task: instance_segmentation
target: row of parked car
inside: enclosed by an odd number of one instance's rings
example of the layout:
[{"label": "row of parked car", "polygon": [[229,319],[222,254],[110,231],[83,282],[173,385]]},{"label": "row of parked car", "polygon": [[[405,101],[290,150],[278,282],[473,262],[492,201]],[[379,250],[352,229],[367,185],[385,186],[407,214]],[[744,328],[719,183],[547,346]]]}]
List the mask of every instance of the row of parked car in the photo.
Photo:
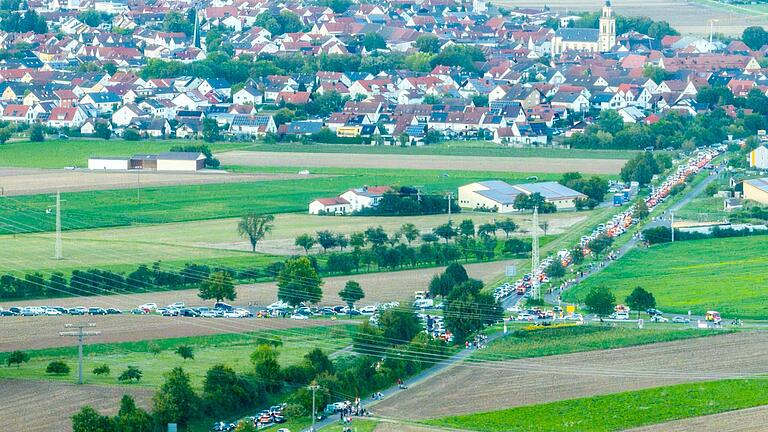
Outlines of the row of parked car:
[{"label": "row of parked car", "polygon": [[[266,428],[275,425],[286,423],[287,420],[283,412],[287,404],[283,403],[284,404],[272,406],[268,409],[263,410],[257,414],[249,416],[234,422],[218,421],[210,429],[211,432],[228,432],[236,430],[239,423],[244,422],[250,423],[258,429]],[[282,428],[275,432],[290,432],[288,429]]]},{"label": "row of parked car", "polygon": [[71,315],[114,315],[123,313],[120,309],[114,308],[88,307],[80,307],[66,308],[58,306],[29,306],[25,307],[19,306],[14,306],[7,309],[0,307],[0,316],[48,316]]}]

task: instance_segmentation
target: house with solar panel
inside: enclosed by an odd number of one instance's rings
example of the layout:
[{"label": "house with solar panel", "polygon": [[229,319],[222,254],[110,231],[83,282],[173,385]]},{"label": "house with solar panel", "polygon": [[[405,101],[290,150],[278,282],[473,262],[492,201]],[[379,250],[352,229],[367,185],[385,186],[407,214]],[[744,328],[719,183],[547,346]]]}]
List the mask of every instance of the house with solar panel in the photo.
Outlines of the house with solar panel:
[{"label": "house with solar panel", "polygon": [[229,132],[236,136],[261,137],[269,133],[276,133],[278,130],[273,117],[268,115],[260,115],[256,116],[246,115],[234,115],[230,124]]},{"label": "house with solar panel", "polygon": [[512,185],[500,180],[491,180],[468,184],[458,188],[458,201],[460,207],[475,210],[491,211],[501,213],[509,213],[517,211],[514,207],[515,199],[522,194],[529,196],[537,193],[541,195],[545,201],[553,204],[559,210],[575,209],[575,200],[580,199],[587,199],[586,195],[555,182],[543,182]]}]

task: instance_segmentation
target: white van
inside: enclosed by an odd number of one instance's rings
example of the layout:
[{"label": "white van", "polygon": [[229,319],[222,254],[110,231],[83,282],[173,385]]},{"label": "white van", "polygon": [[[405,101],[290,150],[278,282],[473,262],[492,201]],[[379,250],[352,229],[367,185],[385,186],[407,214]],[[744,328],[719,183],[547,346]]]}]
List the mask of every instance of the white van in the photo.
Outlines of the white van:
[{"label": "white van", "polygon": [[413,304],[414,308],[419,309],[425,309],[430,308],[434,306],[434,300],[432,299],[417,299]]}]

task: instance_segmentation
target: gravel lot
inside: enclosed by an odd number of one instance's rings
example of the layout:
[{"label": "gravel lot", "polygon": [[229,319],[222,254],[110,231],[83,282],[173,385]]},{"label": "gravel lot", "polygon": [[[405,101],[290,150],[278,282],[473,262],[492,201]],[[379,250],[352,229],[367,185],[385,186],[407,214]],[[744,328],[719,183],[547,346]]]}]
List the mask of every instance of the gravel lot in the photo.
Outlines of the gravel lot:
[{"label": "gravel lot", "polygon": [[87,404],[104,414],[116,415],[120,400],[124,394],[129,393],[134,396],[138,406],[147,409],[151,407],[152,390],[138,387],[108,387],[89,385],[80,386],[60,382],[19,380],[0,380],[0,417],[3,431],[46,432],[72,432],[70,417]]},{"label": "gravel lot", "polygon": [[58,190],[64,192],[96,190],[126,189],[136,188],[138,184],[142,187],[247,182],[308,178],[297,174],[238,174],[215,171],[203,171],[196,173],[138,172],[109,172],[82,170],[56,170],[13,168],[0,168],[0,186],[6,196],[38,194],[54,192]]},{"label": "gravel lot", "polygon": [[488,157],[468,156],[402,155],[362,154],[305,153],[233,151],[215,155],[225,165],[294,167],[301,168],[326,167],[355,168],[422,169],[472,171],[478,170],[547,173],[558,173],[574,171],[591,174],[617,174],[627,161],[619,159],[587,159],[525,158]]},{"label": "gravel lot", "polygon": [[277,318],[267,319],[217,319],[170,317],[155,315],[138,316],[130,315],[71,317],[67,316],[14,317],[1,319],[3,336],[0,340],[0,352],[4,352],[65,346],[74,346],[78,343],[74,337],[60,337],[58,332],[65,330],[64,323],[92,322],[96,324],[95,330],[100,331],[100,335],[89,337],[86,342],[90,344],[145,340],[229,333],[247,332],[293,328],[303,328],[326,325],[346,324],[347,320],[294,320]]},{"label": "gravel lot", "polygon": [[635,347],[482,364],[454,366],[442,372],[429,381],[421,383],[375,406],[372,411],[375,415],[416,420],[502,409],[520,406],[690,382],[767,373],[768,369],[764,359],[768,352],[768,333],[760,332],[732,334]]}]

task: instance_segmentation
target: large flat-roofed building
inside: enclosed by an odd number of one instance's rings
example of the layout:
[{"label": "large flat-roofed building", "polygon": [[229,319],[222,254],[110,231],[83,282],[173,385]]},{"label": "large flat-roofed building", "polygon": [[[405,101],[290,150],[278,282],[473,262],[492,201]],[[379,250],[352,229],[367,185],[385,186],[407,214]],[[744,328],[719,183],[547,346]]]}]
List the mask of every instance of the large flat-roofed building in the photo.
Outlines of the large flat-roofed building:
[{"label": "large flat-roofed building", "polygon": [[89,158],[88,164],[88,168],[92,170],[142,170],[165,171],[197,171],[203,169],[205,165],[206,155],[196,152],[165,152],[157,154],[136,154],[131,157],[95,157]]},{"label": "large flat-roofed building", "polygon": [[471,209],[493,210],[499,213],[509,213],[515,211],[514,202],[519,194],[530,195],[536,193],[540,194],[546,201],[552,203],[559,209],[575,209],[575,199],[587,199],[586,195],[555,182],[546,182],[511,185],[503,181],[493,180],[473,183],[459,188],[458,198],[460,207]]},{"label": "large flat-roofed building", "polygon": [[743,195],[745,199],[754,201],[763,204],[768,204],[768,178],[757,178],[759,179],[743,180]]}]

